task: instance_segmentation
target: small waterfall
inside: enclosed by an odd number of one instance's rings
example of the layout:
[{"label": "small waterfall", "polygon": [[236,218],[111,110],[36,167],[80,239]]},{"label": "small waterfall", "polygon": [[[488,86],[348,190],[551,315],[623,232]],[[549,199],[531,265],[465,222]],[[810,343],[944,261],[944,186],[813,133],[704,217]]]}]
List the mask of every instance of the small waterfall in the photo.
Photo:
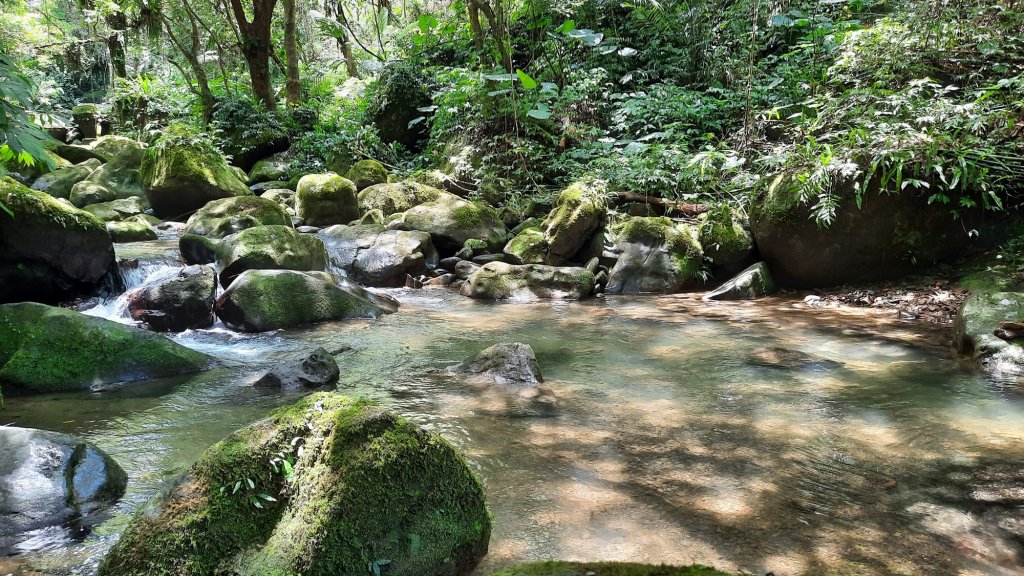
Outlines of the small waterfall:
[{"label": "small waterfall", "polygon": [[126,324],[133,323],[128,310],[127,302],[129,293],[137,287],[147,284],[160,282],[175,277],[183,267],[183,263],[174,258],[169,258],[163,254],[152,259],[136,258],[118,258],[118,274],[125,291],[118,295],[103,299],[96,306],[82,311],[86,314],[104,318]]}]

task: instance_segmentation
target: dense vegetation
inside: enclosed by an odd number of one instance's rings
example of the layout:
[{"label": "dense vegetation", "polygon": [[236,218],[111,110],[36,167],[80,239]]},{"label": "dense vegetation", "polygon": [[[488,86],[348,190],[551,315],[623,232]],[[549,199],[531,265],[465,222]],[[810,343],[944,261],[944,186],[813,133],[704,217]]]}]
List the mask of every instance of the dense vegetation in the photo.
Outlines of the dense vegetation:
[{"label": "dense vegetation", "polygon": [[579,176],[596,176],[610,182],[609,190],[700,202],[743,204],[756,190],[784,188],[813,203],[816,219],[827,225],[838,207],[834,181],[854,179],[863,191],[871,181],[895,190],[921,189],[954,212],[978,205],[1001,210],[1015,203],[1024,173],[1024,11],[1012,0],[973,0],[939,3],[873,0],[766,2],[760,0],[628,1],[461,0],[439,1],[340,0],[164,1],[4,0],[0,38],[0,157],[8,167],[47,161],[38,127],[70,122],[77,105],[94,102],[115,130],[148,139],[175,121],[205,129],[225,152],[237,159],[290,139],[298,171],[345,166],[361,158],[375,158],[403,173],[436,168],[509,212],[525,216]]}]

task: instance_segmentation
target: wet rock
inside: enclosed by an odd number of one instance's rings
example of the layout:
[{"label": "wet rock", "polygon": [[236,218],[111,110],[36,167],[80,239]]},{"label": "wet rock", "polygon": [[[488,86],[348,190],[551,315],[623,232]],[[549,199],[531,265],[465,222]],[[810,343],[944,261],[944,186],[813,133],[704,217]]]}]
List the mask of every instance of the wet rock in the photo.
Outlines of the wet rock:
[{"label": "wet rock", "polygon": [[345,271],[348,277],[364,285],[395,287],[403,286],[406,276],[421,276],[436,266],[437,256],[430,235],[424,232],[388,230],[373,224],[351,226],[337,225],[322,230],[316,235],[325,243],[331,266]]},{"label": "wet rock", "polygon": [[100,160],[90,159],[76,165],[46,174],[38,178],[32,185],[32,189],[47,193],[57,198],[68,198],[74,185],[88,178],[100,165]]},{"label": "wet rock", "polygon": [[133,320],[144,322],[154,331],[180,332],[185,330],[207,328],[213,325],[215,319],[213,308],[217,285],[217,275],[210,266],[189,266],[182,269],[177,277],[152,285],[142,286],[128,295],[128,308]]},{"label": "wet rock", "polygon": [[326,269],[328,258],[323,242],[315,236],[300,233],[291,227],[278,225],[268,225],[249,228],[224,238],[215,246],[216,258],[222,285],[227,286],[243,271],[256,269],[268,270],[322,271]]},{"label": "wet rock", "polygon": [[766,367],[794,370],[809,369],[828,369],[840,367],[839,363],[800,351],[779,347],[765,347],[754,350],[748,357],[748,363]]},{"label": "wet rock", "polygon": [[0,179],[0,201],[16,214],[15,218],[0,211],[0,302],[37,301],[52,303],[95,292],[117,271],[113,247],[104,222],[91,214],[67,205],[42,192],[30,190],[11,179]]},{"label": "wet rock", "polygon": [[532,347],[527,344],[514,342],[496,344],[450,369],[453,372],[473,375],[478,379],[510,387],[528,387],[543,382],[539,365]]},{"label": "wet rock", "polygon": [[347,224],[360,217],[355,184],[349,180],[332,173],[302,176],[296,189],[295,204],[295,215],[307,225],[320,226],[327,226],[335,224]]},{"label": "wet rock", "polygon": [[119,383],[181,375],[200,371],[210,364],[211,358],[151,332],[104,319],[42,304],[22,303],[0,305],[0,381],[26,392],[47,392],[96,389]]},{"label": "wet rock", "polygon": [[615,263],[609,271],[609,280],[605,289],[608,294],[671,293],[698,287],[702,282],[703,251],[694,229],[686,224],[677,224],[664,217],[630,217],[609,227],[607,239],[612,245],[611,251],[616,255]]},{"label": "wet rock", "polygon": [[398,304],[392,299],[371,293],[350,282],[343,283],[326,273],[308,273],[285,270],[247,270],[238,276],[217,301],[215,310],[219,318],[230,328],[250,332],[259,332],[293,327],[305,324],[356,318],[374,318],[397,310]]},{"label": "wet rock", "polygon": [[559,194],[555,207],[541,226],[547,251],[545,263],[559,266],[572,259],[587,242],[600,225],[607,208],[605,199],[606,183],[600,180],[578,181]]},{"label": "wet rock", "polygon": [[390,223],[388,227],[392,229],[425,231],[430,234],[437,250],[443,255],[450,255],[462,248],[467,240],[476,239],[485,242],[491,249],[498,249],[504,244],[506,237],[506,230],[496,210],[485,204],[467,201],[449,193],[443,193],[436,200],[415,206],[403,213],[400,219]]},{"label": "wet rock", "polygon": [[371,186],[380,184],[387,183],[388,179],[388,171],[379,161],[373,160],[361,160],[354,163],[346,174],[346,178],[355,184],[357,191],[361,191]]},{"label": "wet rock", "polygon": [[494,262],[479,268],[468,279],[462,290],[463,295],[478,299],[497,300],[511,299],[521,301],[541,299],[580,299],[592,295],[594,290],[594,274],[583,268],[566,267],[562,268],[542,265],[514,265],[498,262]]},{"label": "wet rock", "polygon": [[704,300],[755,300],[774,293],[775,286],[769,270],[762,261],[749,267],[721,286],[705,295]]},{"label": "wet rock", "polygon": [[143,214],[149,206],[142,198],[136,196],[123,199],[119,199],[108,202],[93,204],[86,206],[83,210],[92,214],[103,220],[108,222],[124,220],[136,215]]},{"label": "wet rock", "polygon": [[290,361],[280,363],[265,373],[253,385],[262,388],[288,388],[329,386],[337,383],[340,376],[340,370],[333,356],[321,347],[314,350],[303,357]]},{"label": "wet rock", "polygon": [[128,478],[120,466],[98,447],[68,435],[35,429],[0,426],[0,550],[19,541],[19,535],[29,531],[76,521],[113,503],[123,495]]},{"label": "wet rock", "polygon": [[[365,400],[320,392],[241,430],[209,449],[173,488],[136,517],[101,564],[99,576],[208,576],[229,565],[233,575],[250,576],[272,573],[279,576],[369,574],[375,558],[382,573],[428,576],[463,576],[469,574],[487,550],[491,524],[481,483],[447,441]],[[232,494],[235,478],[245,485]],[[293,473],[271,473],[285,467]]]},{"label": "wet rock", "polygon": [[1019,340],[1009,341],[998,336],[1002,322],[1024,322],[1024,293],[978,290],[963,303],[954,323],[954,344],[960,355],[974,359],[987,371],[1001,377],[1017,377],[1024,374],[1024,351]]},{"label": "wet rock", "polygon": [[112,241],[116,243],[138,242],[143,241],[155,240],[159,237],[156,232],[145,218],[141,216],[134,216],[123,220],[107,222],[106,227]]}]

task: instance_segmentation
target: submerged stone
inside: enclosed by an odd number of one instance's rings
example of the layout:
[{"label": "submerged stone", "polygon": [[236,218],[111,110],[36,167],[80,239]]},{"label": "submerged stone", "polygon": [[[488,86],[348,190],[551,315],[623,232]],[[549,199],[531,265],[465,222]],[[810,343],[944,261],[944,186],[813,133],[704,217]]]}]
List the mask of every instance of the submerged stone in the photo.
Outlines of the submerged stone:
[{"label": "submerged stone", "polygon": [[471,358],[451,368],[451,371],[468,374],[491,381],[502,386],[515,387],[527,387],[543,382],[539,366],[533,348],[527,344],[514,342],[497,344],[488,348]]},{"label": "submerged stone", "polygon": [[291,389],[299,387],[316,387],[329,386],[337,383],[340,376],[340,370],[334,358],[326,349],[320,347],[300,358],[278,363],[259,378],[254,385],[260,388],[280,388]]}]

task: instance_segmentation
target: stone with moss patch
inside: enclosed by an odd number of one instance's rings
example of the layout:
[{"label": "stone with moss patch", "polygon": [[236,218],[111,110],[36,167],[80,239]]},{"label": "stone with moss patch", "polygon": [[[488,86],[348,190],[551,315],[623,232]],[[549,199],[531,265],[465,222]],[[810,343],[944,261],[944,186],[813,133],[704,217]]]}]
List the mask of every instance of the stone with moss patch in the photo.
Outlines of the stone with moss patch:
[{"label": "stone with moss patch", "polygon": [[560,194],[554,208],[541,226],[548,249],[547,263],[559,265],[571,260],[587,242],[600,225],[607,208],[606,195],[606,184],[599,180],[581,180],[571,185]]},{"label": "stone with moss patch", "polygon": [[116,263],[112,244],[103,221],[88,213],[68,205],[42,192],[31,190],[9,178],[0,179],[0,202],[12,212],[12,216],[0,210],[0,302],[25,301],[39,301],[52,303],[82,295],[91,294],[116,272]]},{"label": "stone with moss patch", "polygon": [[100,166],[100,160],[90,159],[76,165],[49,173],[38,178],[32,185],[32,189],[48,193],[56,198],[68,198],[71,193],[73,186],[86,179]]},{"label": "stone with moss patch", "polygon": [[360,191],[358,196],[360,208],[364,214],[373,213],[378,213],[381,219],[393,214],[406,211],[423,203],[435,201],[444,194],[443,190],[415,182],[404,182],[376,184]]},{"label": "stone with moss patch", "polygon": [[520,565],[504,569],[492,574],[492,576],[732,576],[728,573],[722,572],[706,566],[696,565],[685,567],[609,562],[591,563],[569,562],[541,562]]},{"label": "stone with moss patch", "polygon": [[357,191],[361,191],[371,186],[388,182],[388,172],[382,163],[376,160],[369,159],[357,161],[346,173],[346,178],[353,182],[357,186]]},{"label": "stone with moss patch", "polygon": [[271,181],[281,181],[289,179],[291,162],[289,155],[286,153],[280,153],[257,161],[249,172],[248,177],[249,183],[256,184]]},{"label": "stone with moss patch", "polygon": [[722,206],[710,212],[700,215],[698,223],[699,240],[704,250],[705,255],[713,264],[717,268],[725,270],[734,270],[743,265],[749,263],[755,252],[752,235],[744,224],[744,219],[739,212],[726,206]]},{"label": "stone with moss patch", "polygon": [[211,359],[204,354],[186,348],[172,341],[147,331],[65,309],[32,303],[0,305],[0,382],[26,392],[46,392],[82,390],[119,383],[180,375],[199,371],[209,365]]},{"label": "stone with moss patch", "polygon": [[107,222],[106,226],[111,238],[113,242],[118,243],[137,242],[141,241],[156,240],[157,236],[156,232],[148,221],[140,215],[137,215],[118,221]]},{"label": "stone with moss patch", "polygon": [[215,200],[208,203],[189,218],[184,232],[218,239],[258,226],[271,225],[291,226],[290,219],[281,205],[269,199],[255,196],[241,196]]},{"label": "stone with moss patch", "polygon": [[303,176],[296,187],[295,206],[296,215],[307,225],[320,226],[339,224],[347,224],[360,216],[355,184],[349,180],[333,173]]},{"label": "stone with moss patch", "polygon": [[90,213],[107,222],[123,220],[130,217],[143,214],[148,207],[144,200],[140,197],[129,197],[131,198],[120,199],[107,202],[88,205],[83,210]]},{"label": "stone with moss patch", "polygon": [[954,331],[954,343],[957,350],[961,355],[973,359],[989,372],[1001,377],[1018,378],[1024,374],[1024,350],[1019,341],[1010,342],[994,334],[1001,329],[1000,324],[1005,322],[1024,323],[1024,292],[1006,292],[990,289],[981,289],[972,294],[962,305],[955,320]]},{"label": "stone with moss patch", "polygon": [[528,227],[519,232],[516,236],[509,241],[504,248],[504,252],[514,258],[520,263],[525,264],[540,264],[544,262],[547,254],[547,245],[545,239],[544,232],[538,227]]},{"label": "stone with moss patch", "polygon": [[326,246],[332,267],[345,271],[346,275],[359,283],[370,286],[399,287],[404,286],[408,276],[418,277],[425,274],[436,266],[438,257],[429,233],[414,231],[385,230],[382,226],[371,224],[349,226],[337,225],[321,230],[318,234]]},{"label": "stone with moss patch", "polygon": [[289,226],[277,225],[268,225],[250,228],[223,238],[216,246],[216,259],[220,274],[222,285],[227,286],[243,271],[256,269],[267,270],[279,269],[303,271],[324,271],[328,260],[323,241],[315,236],[298,232]]},{"label": "stone with moss patch", "polygon": [[[235,433],[208,450],[165,497],[141,511],[105,559],[99,571],[100,576],[205,576],[221,572],[244,576],[329,576],[370,574],[375,562],[383,574],[426,576],[459,576],[468,574],[487,550],[491,526],[481,484],[447,441],[365,400],[324,392],[313,395]],[[281,465],[271,466],[273,458],[289,459],[293,472],[286,478]],[[243,485],[236,494],[232,488],[239,480]]]},{"label": "stone with moss patch", "polygon": [[425,231],[430,234],[436,247],[444,255],[452,254],[461,248],[467,240],[476,239],[485,242],[490,249],[499,250],[506,242],[507,232],[497,211],[492,207],[479,202],[472,202],[442,191],[436,200],[417,205],[405,212],[400,220],[392,223],[389,227],[400,229]]},{"label": "stone with moss patch", "polygon": [[610,226],[608,240],[613,245],[612,252],[618,257],[609,272],[609,280],[605,292],[613,294],[670,293],[698,287],[702,282],[703,252],[695,230],[686,224],[677,224],[665,217],[629,217]]},{"label": "stone with moss patch", "polygon": [[249,196],[253,194],[230,168],[225,159],[212,145],[192,133],[186,128],[175,125],[166,129],[162,138],[146,151],[141,165],[140,174],[145,193],[156,215],[163,218],[179,218],[196,211],[213,200],[235,196]]},{"label": "stone with moss patch", "polygon": [[481,267],[470,275],[462,290],[463,295],[477,299],[527,301],[541,299],[583,299],[593,294],[595,282],[595,275],[585,268],[569,267],[558,267],[531,264],[525,265],[513,265],[501,262],[491,262]]}]

